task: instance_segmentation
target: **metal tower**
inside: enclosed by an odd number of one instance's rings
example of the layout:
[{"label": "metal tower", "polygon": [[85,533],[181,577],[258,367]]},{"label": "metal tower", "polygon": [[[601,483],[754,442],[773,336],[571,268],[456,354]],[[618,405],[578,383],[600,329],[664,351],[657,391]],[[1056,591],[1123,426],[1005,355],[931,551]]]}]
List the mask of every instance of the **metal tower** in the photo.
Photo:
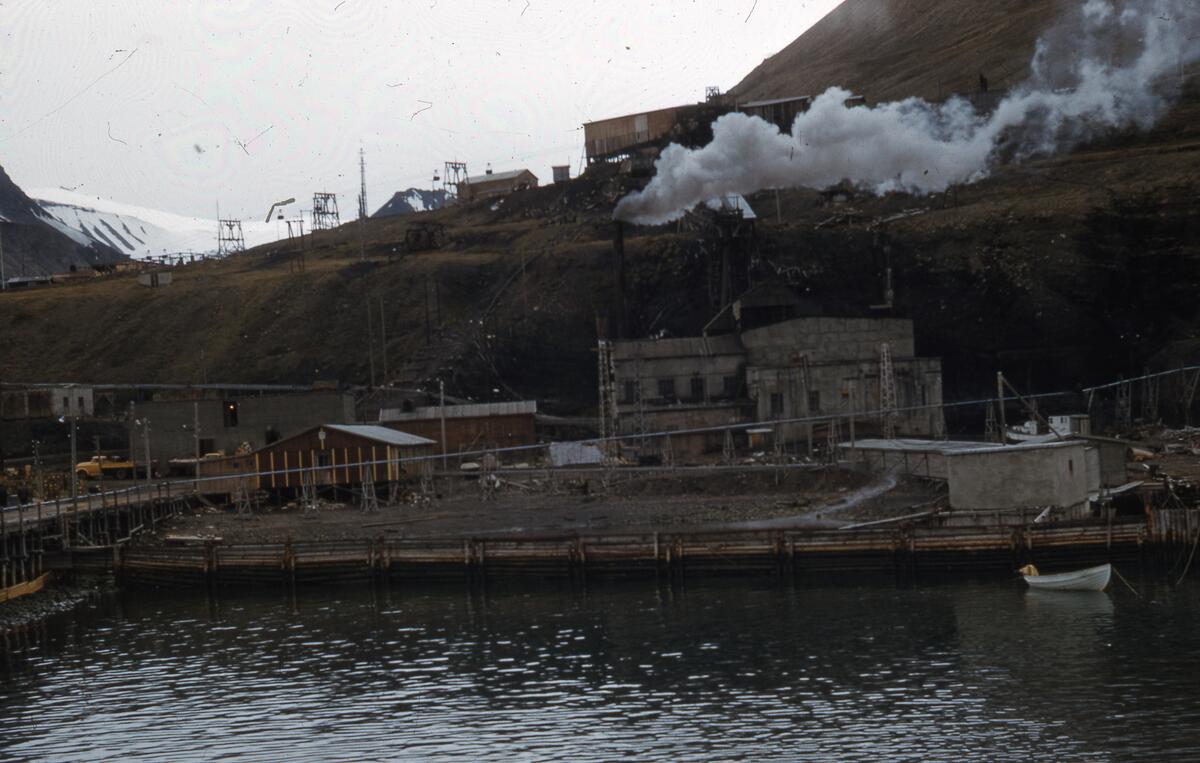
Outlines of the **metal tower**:
[{"label": "metal tower", "polygon": [[618,421],[617,394],[615,368],[612,342],[602,338],[598,343],[598,368],[600,400],[599,407],[600,436],[602,441],[602,449],[606,456],[606,460],[611,457],[611,450],[608,439],[617,435]]},{"label": "metal tower", "polygon": [[370,466],[364,479],[361,486],[361,499],[360,508],[363,513],[378,513],[380,508],[375,487],[374,467]]},{"label": "metal tower", "polygon": [[1130,382],[1125,381],[1120,383],[1117,389],[1117,396],[1115,410],[1116,426],[1121,430],[1129,430],[1132,426],[1132,391]]},{"label": "metal tower", "polygon": [[338,227],[340,223],[336,193],[314,193],[313,200],[312,221],[311,226],[312,230],[328,230]]},{"label": "metal tower", "polygon": [[894,372],[890,347],[887,343],[882,343],[880,347],[880,408],[883,436],[887,439],[894,439],[895,435],[896,419],[898,411],[898,403]]},{"label": "metal tower", "polygon": [[360,220],[368,218],[367,205],[367,197],[365,177],[365,155],[364,150],[360,147],[360,193],[358,199],[358,216]]},{"label": "metal tower", "polygon": [[241,220],[221,219],[219,223],[218,242],[218,256],[225,256],[245,252],[245,244]]},{"label": "metal tower", "polygon": [[447,204],[459,198],[461,186],[467,185],[468,177],[467,166],[466,162],[448,161],[444,165],[444,172],[442,176],[443,188]]}]

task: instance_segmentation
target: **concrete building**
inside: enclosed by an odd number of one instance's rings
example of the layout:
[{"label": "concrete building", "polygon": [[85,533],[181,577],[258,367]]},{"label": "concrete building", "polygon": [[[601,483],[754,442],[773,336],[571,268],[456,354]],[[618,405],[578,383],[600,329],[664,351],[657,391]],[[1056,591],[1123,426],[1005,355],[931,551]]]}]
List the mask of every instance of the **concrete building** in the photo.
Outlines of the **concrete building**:
[{"label": "concrete building", "polygon": [[[879,411],[881,346],[888,345],[893,363],[898,410],[897,431],[917,435],[941,435],[941,360],[915,357],[912,321],[893,318],[798,318],[730,334],[689,338],[616,342],[613,350],[621,434],[722,426],[735,423],[840,415]],[[676,437],[671,447],[696,453],[720,448],[723,432]],[[775,427],[775,438],[793,442],[810,434],[806,424],[785,424]],[[879,418],[875,415],[863,418],[865,426]]]},{"label": "concrete building", "polygon": [[248,490],[294,491],[306,483],[317,487],[358,485],[372,477],[375,483],[399,481],[419,474],[419,467],[409,459],[432,454],[433,440],[375,425],[326,424],[311,427],[248,454],[201,462],[200,477],[206,479],[201,492],[235,494],[241,485]]},{"label": "concrete building", "polygon": [[244,445],[255,450],[323,423],[347,424],[355,421],[353,396],[335,391],[313,392],[263,396],[233,396],[201,399],[142,402],[135,405],[132,420],[127,423],[135,442],[142,443],[142,430],[137,421],[148,421],[151,457],[162,465],[173,459],[193,458],[197,446],[194,423],[197,413],[199,421],[199,449],[202,454],[221,451],[231,455]]},{"label": "concrete building", "polygon": [[535,444],[537,440],[536,425],[537,404],[534,400],[517,402],[419,407],[409,411],[401,409],[380,409],[379,420],[381,425],[441,442],[443,418],[445,425],[445,450],[449,453],[507,448]]},{"label": "concrete building", "polygon": [[24,419],[66,417],[91,418],[95,413],[95,393],[93,387],[76,385],[65,385],[53,387],[40,387],[6,390],[0,393],[0,419]]},{"label": "concrete building", "polygon": [[538,179],[533,173],[526,169],[522,169],[499,173],[494,173],[489,169],[486,174],[469,178],[458,186],[459,198],[463,201],[467,201],[504,196],[514,192],[538,187]]},{"label": "concrete building", "polygon": [[1059,520],[1087,517],[1091,501],[1101,499],[1107,489],[1111,495],[1119,492],[1118,472],[1123,473],[1123,451],[1112,448],[1105,459],[1099,447],[1088,439],[1073,439],[1002,446],[993,443],[907,439],[891,440],[867,439],[841,445],[847,457],[864,464],[873,472],[924,477],[948,483],[950,507],[956,511],[977,512],[1012,512],[1016,510],[1053,508]]},{"label": "concrete building", "polygon": [[1099,452],[1084,441],[1069,440],[1054,442],[946,451],[951,508],[959,510],[1007,510],[1031,507],[1051,507],[1062,510],[1061,516],[1072,519],[1086,516],[1089,506],[1089,496],[1100,491],[1100,473]]}]

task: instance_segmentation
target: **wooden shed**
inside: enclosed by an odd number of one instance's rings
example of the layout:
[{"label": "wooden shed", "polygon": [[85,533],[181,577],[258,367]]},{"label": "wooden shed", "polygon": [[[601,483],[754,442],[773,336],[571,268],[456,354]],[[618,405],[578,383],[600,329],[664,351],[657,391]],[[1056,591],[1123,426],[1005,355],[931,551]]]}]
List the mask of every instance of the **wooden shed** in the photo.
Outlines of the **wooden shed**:
[{"label": "wooden shed", "polygon": [[202,478],[207,478],[201,488],[204,493],[235,493],[242,483],[247,489],[277,490],[298,488],[305,482],[314,486],[357,485],[373,475],[375,482],[399,481],[417,474],[418,466],[405,460],[433,453],[434,440],[375,425],[327,424],[311,428],[246,455],[202,462],[200,470]]},{"label": "wooden shed", "polygon": [[458,187],[459,197],[465,201],[504,196],[517,191],[538,188],[538,178],[526,168],[507,172],[495,173],[490,170],[484,175],[470,177]]}]

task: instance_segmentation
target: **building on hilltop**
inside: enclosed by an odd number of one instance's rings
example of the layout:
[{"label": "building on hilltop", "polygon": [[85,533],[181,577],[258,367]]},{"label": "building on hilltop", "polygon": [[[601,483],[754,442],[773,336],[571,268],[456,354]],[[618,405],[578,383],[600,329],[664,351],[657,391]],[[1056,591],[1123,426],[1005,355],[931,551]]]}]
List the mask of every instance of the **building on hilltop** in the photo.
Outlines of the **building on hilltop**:
[{"label": "building on hilltop", "polygon": [[458,197],[460,201],[470,201],[503,196],[517,191],[538,188],[538,179],[529,169],[522,169],[499,173],[495,173],[490,169],[483,175],[470,177],[458,186]]}]

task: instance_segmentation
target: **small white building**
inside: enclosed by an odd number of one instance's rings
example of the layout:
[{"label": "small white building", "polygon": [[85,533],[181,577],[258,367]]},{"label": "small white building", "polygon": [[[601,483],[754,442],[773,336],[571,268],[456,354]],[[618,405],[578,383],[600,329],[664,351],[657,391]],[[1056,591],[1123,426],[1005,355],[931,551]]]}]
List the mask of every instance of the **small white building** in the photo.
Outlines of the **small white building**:
[{"label": "small white building", "polygon": [[950,508],[962,511],[1007,511],[1036,508],[1054,508],[1056,518],[1079,518],[1087,515],[1091,501],[1100,496],[1102,488],[1101,450],[1087,440],[1073,439],[1002,446],[993,443],[907,439],[895,440],[872,439],[842,444],[842,448],[873,471],[943,480],[948,483]]},{"label": "small white building", "polygon": [[51,410],[55,416],[66,417],[89,417],[94,415],[94,395],[92,387],[77,386],[72,385],[68,386],[55,387],[50,390],[50,398]]}]

